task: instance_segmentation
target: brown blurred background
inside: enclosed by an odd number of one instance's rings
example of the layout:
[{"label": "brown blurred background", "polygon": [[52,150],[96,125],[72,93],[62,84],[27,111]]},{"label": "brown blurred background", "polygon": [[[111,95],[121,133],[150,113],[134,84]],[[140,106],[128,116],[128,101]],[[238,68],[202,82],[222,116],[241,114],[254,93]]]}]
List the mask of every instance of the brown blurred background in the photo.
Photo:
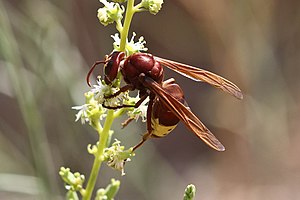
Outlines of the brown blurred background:
[{"label": "brown blurred background", "polygon": [[[145,13],[135,15],[131,30],[145,37],[150,52],[156,55],[207,69],[223,76],[234,82],[243,90],[244,100],[240,101],[205,84],[200,84],[166,69],[166,77],[174,77],[184,90],[188,102],[194,112],[226,146],[226,151],[221,153],[208,148],[181,124],[167,138],[148,141],[137,153],[136,157],[126,165],[126,176],[121,177],[120,173],[103,166],[97,187],[105,187],[112,176],[121,180],[121,189],[116,199],[169,200],[181,199],[186,184],[193,183],[197,186],[197,200],[213,200],[217,199],[230,200],[300,199],[300,134],[299,80],[300,62],[300,1],[261,0],[188,0],[166,0],[160,13],[155,16]],[[84,104],[83,93],[88,90],[85,80],[86,73],[95,60],[100,60],[112,50],[112,40],[110,36],[116,32],[114,25],[103,27],[96,18],[97,9],[102,6],[98,1],[60,0],[41,1],[37,0],[0,0],[0,199],[64,199],[65,190],[58,174],[60,166],[70,167],[74,171],[79,171],[88,176],[94,158],[86,152],[87,144],[96,142],[97,135],[89,126],[74,122],[75,113],[70,106]],[[140,123],[132,124],[124,130],[119,129],[124,118],[114,123],[115,135],[127,148],[137,143],[145,129],[145,124]]]}]

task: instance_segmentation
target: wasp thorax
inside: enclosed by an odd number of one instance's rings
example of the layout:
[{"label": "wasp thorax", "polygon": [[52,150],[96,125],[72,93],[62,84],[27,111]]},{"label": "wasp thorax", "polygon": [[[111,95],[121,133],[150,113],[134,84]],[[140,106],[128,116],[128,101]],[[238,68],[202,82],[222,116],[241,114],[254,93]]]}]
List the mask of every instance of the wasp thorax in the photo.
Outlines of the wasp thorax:
[{"label": "wasp thorax", "polygon": [[122,71],[121,71],[125,81],[129,84],[135,85],[134,86],[138,89],[140,89],[144,88],[143,84],[140,82],[139,77],[142,74],[153,79],[155,81],[159,83],[161,83],[163,79],[163,69],[159,62],[157,62],[151,54],[143,53],[135,53],[127,58],[124,63],[122,67]]}]

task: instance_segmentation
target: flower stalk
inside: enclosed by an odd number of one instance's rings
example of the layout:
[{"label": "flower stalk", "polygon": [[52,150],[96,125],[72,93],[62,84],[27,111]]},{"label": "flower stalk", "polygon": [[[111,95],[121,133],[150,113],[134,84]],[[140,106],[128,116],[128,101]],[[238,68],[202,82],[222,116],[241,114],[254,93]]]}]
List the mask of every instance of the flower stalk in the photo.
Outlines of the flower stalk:
[{"label": "flower stalk", "polygon": [[[84,105],[71,107],[78,111],[75,121],[79,121],[83,124],[87,123],[96,130],[99,136],[98,142],[94,145],[88,144],[88,152],[94,156],[94,161],[86,187],[82,186],[85,180],[84,176],[77,172],[73,174],[69,168],[62,167],[59,173],[63,180],[68,191],[66,197],[70,200],[78,199],[78,193],[80,193],[83,200],[90,200],[92,196],[102,163],[106,161],[109,166],[120,171],[124,176],[124,164],[129,161],[134,155],[133,148],[125,149],[125,147],[120,145],[120,141],[116,140],[113,144],[110,144],[112,133],[111,127],[114,119],[126,113],[129,117],[128,123],[132,120],[137,120],[140,118],[145,121],[147,107],[146,102],[137,108],[121,108],[124,104],[129,105],[133,105],[140,99],[136,97],[130,97],[127,93],[123,93],[117,96],[110,98],[105,98],[117,92],[120,88],[121,72],[113,83],[107,84],[99,77],[97,83],[89,92],[85,93],[86,101]],[[119,51],[123,52],[128,56],[135,52],[146,51],[144,38],[140,37],[137,42],[134,41],[135,33],[133,33],[131,40],[128,40],[128,35],[133,16],[136,12],[147,11],[155,15],[160,9],[164,0],[143,0],[135,6],[135,0],[127,0],[125,17],[122,25],[123,16],[125,9],[124,4],[126,0],[98,0],[105,6],[98,9],[98,18],[101,24],[106,26],[115,22],[118,33],[113,36],[114,41],[113,46],[115,51]],[[116,180],[112,179],[112,183],[107,186],[106,189],[98,189],[95,200],[108,199],[113,199],[119,188],[120,182]],[[107,109],[104,107],[114,107],[122,109]],[[102,125],[102,119],[106,119]]]},{"label": "flower stalk", "polygon": [[134,10],[134,0],[128,0],[127,3],[127,7],[125,16],[124,25],[121,33],[120,50],[121,51],[125,52],[126,48],[127,39],[130,26],[132,19],[133,16],[135,11]]},{"label": "flower stalk", "polygon": [[99,134],[99,140],[98,149],[95,155],[94,162],[85,192],[83,196],[83,200],[87,200],[91,199],[92,192],[93,192],[98,175],[103,161],[104,161],[104,150],[107,146],[107,142],[109,137],[109,132],[114,119],[114,112],[113,110],[109,110],[104,124],[103,131],[100,126],[100,122],[98,121],[96,129]]}]

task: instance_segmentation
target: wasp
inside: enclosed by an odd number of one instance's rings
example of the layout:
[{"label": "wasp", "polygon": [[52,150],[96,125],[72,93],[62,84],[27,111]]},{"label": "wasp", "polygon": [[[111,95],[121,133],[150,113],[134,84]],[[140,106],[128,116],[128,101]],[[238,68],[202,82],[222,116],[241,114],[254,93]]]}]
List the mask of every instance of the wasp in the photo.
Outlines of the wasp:
[{"label": "wasp", "polygon": [[[102,63],[104,64],[104,80],[106,84],[110,85],[117,77],[119,71],[120,71],[126,84],[117,92],[106,98],[111,98],[117,96],[122,92],[135,90],[139,91],[140,100],[133,107],[139,107],[144,100],[149,96],[149,101],[147,109],[147,132],[143,137],[142,141],[134,147],[134,150],[141,146],[148,138],[155,137],[162,137],[168,134],[175,128],[180,120],[199,138],[212,148],[218,151],[224,151],[225,147],[221,143],[198,118],[193,113],[188,106],[184,98],[183,92],[179,85],[175,83],[174,78],[163,82],[164,74],[163,66],[167,67],[193,80],[205,82],[234,96],[239,99],[243,98],[242,92],[235,84],[220,76],[211,72],[185,64],[158,57],[148,53],[135,53],[127,57],[124,52],[113,52],[102,61],[98,61],[94,63],[87,76],[87,82],[90,86],[89,77],[96,66]],[[133,105],[123,105],[116,107],[110,107],[114,109]]]}]

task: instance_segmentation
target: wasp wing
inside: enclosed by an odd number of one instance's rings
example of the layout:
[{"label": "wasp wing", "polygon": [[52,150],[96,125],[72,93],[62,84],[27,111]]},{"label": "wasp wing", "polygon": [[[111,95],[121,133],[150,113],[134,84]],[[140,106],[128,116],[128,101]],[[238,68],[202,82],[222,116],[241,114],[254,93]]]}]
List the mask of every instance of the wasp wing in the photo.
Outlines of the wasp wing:
[{"label": "wasp wing", "polygon": [[223,151],[226,149],[225,148],[219,141],[206,127],[190,110],[189,108],[188,108],[168,93],[156,82],[152,79],[148,77],[144,77],[144,85],[157,95],[160,101],[169,109],[193,132],[202,140],[208,145],[214,149],[218,151]]},{"label": "wasp wing", "polygon": [[241,91],[235,84],[224,78],[218,75],[208,71],[188,65],[162,58],[158,57],[155,56],[155,58],[158,62],[167,67],[191,79],[197,81],[202,81],[207,83],[226,92],[227,92],[232,95],[239,99],[243,99],[243,96]]}]

